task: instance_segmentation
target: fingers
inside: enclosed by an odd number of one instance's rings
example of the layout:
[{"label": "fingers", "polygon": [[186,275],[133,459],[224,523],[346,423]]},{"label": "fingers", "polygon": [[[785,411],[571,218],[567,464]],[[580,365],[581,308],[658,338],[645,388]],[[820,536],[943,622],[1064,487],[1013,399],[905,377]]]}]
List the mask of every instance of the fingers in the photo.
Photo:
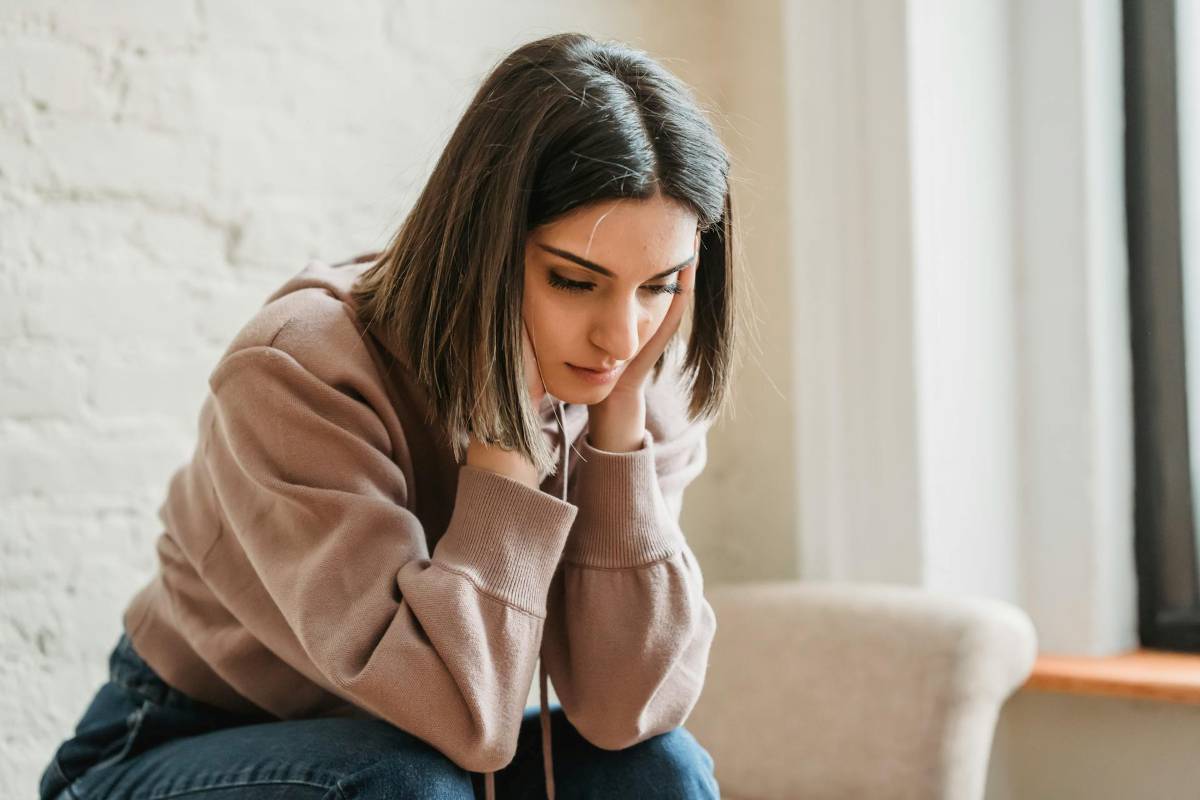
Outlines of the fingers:
[{"label": "fingers", "polygon": [[689,299],[694,287],[695,263],[679,272],[678,280],[681,290],[674,296],[672,304],[668,311],[667,318],[664,322],[664,327],[668,328],[668,336],[673,335],[681,322]]},{"label": "fingers", "polygon": [[685,298],[693,292],[697,265],[694,261],[692,264],[680,271],[678,280],[683,290],[676,296],[679,298]]},{"label": "fingers", "polygon": [[675,295],[659,330],[653,338],[656,352],[655,358],[665,350],[666,344],[676,333],[680,328],[694,285],[694,264],[680,271],[678,279],[681,291]]}]

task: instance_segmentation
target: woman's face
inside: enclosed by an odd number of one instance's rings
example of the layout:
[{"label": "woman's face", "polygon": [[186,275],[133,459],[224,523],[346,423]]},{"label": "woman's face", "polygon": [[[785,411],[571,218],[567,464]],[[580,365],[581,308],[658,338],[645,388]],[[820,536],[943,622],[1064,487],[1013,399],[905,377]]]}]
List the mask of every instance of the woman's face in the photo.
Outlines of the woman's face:
[{"label": "woman's face", "polygon": [[568,403],[591,404],[603,401],[617,381],[597,385],[579,374],[572,366],[603,369],[627,365],[659,328],[675,295],[668,290],[679,279],[675,271],[691,264],[697,256],[700,236],[696,214],[660,195],[648,200],[607,200],[581,207],[558,219],[529,231],[525,252],[523,314],[549,394]]}]

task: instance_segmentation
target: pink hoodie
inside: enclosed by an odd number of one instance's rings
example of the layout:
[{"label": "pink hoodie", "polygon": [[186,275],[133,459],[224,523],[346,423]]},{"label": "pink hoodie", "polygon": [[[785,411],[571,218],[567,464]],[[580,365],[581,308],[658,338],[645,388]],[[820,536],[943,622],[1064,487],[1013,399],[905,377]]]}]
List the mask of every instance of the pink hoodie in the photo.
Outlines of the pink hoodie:
[{"label": "pink hoodie", "polygon": [[672,362],[646,391],[647,423],[641,450],[621,453],[597,450],[586,439],[587,407],[546,400],[541,407],[544,433],[557,433],[559,468],[537,490],[488,470],[457,462],[442,428],[427,417],[427,396],[395,346],[366,334],[355,318],[349,289],[369,263],[311,264],[277,290],[235,337],[211,373],[193,458],[173,474],[159,516],[165,527],[157,540],[158,572],[132,598],[122,620],[136,650],[170,684],[197,699],[234,711],[266,711],[282,719],[339,715],[381,718],[427,742],[464,769],[486,773],[487,798],[494,798],[494,773],[513,759],[535,661],[540,661],[541,728],[548,798],[554,795],[546,677],[552,680],[566,716],[583,737],[602,749],[622,749],[683,724],[701,693],[717,620],[703,593],[703,576],[678,524],[683,490],[705,467],[707,423],[687,422],[685,389]]}]

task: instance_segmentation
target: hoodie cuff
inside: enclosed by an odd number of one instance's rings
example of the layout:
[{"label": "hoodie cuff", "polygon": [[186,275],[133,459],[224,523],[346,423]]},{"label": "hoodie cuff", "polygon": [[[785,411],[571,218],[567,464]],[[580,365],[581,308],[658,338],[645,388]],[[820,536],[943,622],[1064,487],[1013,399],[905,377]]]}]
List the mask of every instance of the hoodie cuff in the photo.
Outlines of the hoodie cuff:
[{"label": "hoodie cuff", "polygon": [[644,431],[641,449],[625,452],[600,450],[591,445],[586,435],[579,438],[580,457],[570,478],[571,485],[568,496],[579,511],[563,554],[564,561],[586,566],[616,568],[636,567],[668,558],[682,548],[682,533],[666,506],[659,486],[655,464],[655,443],[649,431]]},{"label": "hoodie cuff", "polygon": [[455,504],[445,533],[436,545],[433,560],[452,570],[468,575],[481,590],[540,617],[545,617],[547,593],[578,511],[575,506],[485,468],[462,464],[459,470]]}]

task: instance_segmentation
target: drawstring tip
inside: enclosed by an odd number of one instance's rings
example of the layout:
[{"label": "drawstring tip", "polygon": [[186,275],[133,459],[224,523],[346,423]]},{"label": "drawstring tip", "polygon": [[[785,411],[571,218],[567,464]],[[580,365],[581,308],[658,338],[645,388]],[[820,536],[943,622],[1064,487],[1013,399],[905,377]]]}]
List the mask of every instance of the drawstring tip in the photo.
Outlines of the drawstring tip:
[{"label": "drawstring tip", "polygon": [[544,768],[547,800],[554,800],[555,792],[551,744],[550,721],[547,699],[548,690],[547,681],[547,675],[544,662],[544,656],[539,656],[540,689],[540,717],[542,737],[543,760]]}]

